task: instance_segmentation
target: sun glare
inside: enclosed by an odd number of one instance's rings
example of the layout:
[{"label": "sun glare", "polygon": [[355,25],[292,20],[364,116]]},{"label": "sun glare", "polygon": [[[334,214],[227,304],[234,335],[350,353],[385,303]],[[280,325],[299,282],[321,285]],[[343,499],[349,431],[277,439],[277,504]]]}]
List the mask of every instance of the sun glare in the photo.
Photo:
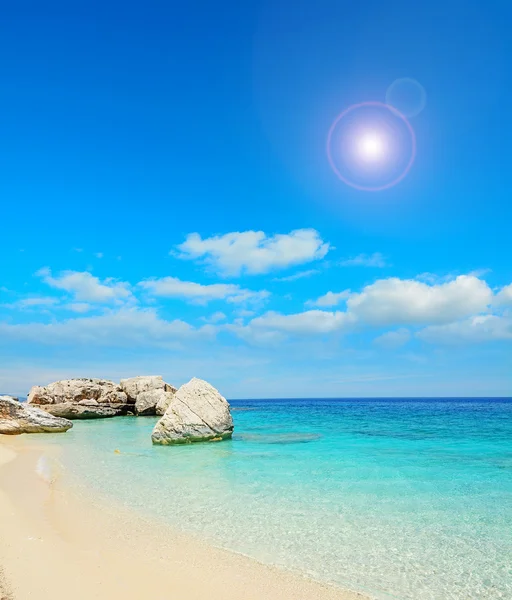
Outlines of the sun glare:
[{"label": "sun glare", "polygon": [[384,156],[385,148],[384,140],[377,134],[372,132],[364,134],[358,141],[357,146],[358,153],[364,160],[373,161],[379,160]]},{"label": "sun glare", "polygon": [[331,125],[327,137],[326,144],[327,156],[331,167],[341,181],[359,190],[376,192],[393,187],[405,177],[413,164],[416,152],[416,140],[414,131],[406,117],[393,107],[377,101],[369,101],[350,106],[340,113]]}]

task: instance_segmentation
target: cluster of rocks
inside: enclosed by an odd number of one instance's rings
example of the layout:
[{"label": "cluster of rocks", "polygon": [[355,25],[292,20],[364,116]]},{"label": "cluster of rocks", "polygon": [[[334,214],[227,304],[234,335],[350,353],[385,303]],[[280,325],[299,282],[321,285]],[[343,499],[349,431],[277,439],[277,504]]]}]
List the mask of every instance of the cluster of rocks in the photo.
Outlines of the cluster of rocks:
[{"label": "cluster of rocks", "polygon": [[128,379],[124,379],[118,384],[108,380],[83,378],[58,381],[44,387],[34,386],[30,391],[28,398],[28,403],[42,408],[51,414],[70,419],[80,419],[103,418],[129,414],[144,415],[155,415],[158,402],[164,411],[177,389],[163,381],[161,376],[141,376]]},{"label": "cluster of rocks", "polygon": [[189,443],[201,441],[218,441],[232,437],[233,423],[228,402],[215,388],[205,381],[195,378],[177,389],[167,383],[159,376],[140,376],[121,380],[119,384],[108,380],[83,378],[58,381],[43,387],[35,386],[31,389],[26,403],[21,403],[13,397],[0,396],[0,434],[56,432],[66,431],[72,427],[72,420],[105,418],[126,415],[158,415],[162,417],[155,426],[152,435],[152,443],[164,445]]},{"label": "cluster of rocks", "polygon": [[134,403],[134,412],[138,415],[163,415],[167,409],[173,397],[178,390],[164,381],[161,376],[142,376],[133,378],[120,380],[120,387],[126,395],[128,404]]}]

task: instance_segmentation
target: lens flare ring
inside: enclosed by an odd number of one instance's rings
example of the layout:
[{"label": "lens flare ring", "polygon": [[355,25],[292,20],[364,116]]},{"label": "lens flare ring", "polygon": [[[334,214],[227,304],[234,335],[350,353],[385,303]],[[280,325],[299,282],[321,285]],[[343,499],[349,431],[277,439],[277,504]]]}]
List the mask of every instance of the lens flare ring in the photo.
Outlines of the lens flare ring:
[{"label": "lens flare ring", "polygon": [[386,91],[385,102],[388,105],[393,107],[398,110],[409,119],[419,115],[425,108],[427,101],[427,94],[425,89],[417,80],[410,78],[399,78],[392,82]]},{"label": "lens flare ring", "polygon": [[[414,130],[406,117],[394,107],[384,103],[376,101],[369,101],[350,106],[338,115],[332,124],[327,135],[326,150],[329,163],[332,169],[338,178],[347,185],[361,191],[365,191],[374,192],[386,190],[394,186],[404,179],[410,170],[414,162],[416,155],[416,138]],[[336,128],[345,117],[357,109],[366,107],[381,108],[388,111],[394,116],[401,120],[406,127],[410,140],[411,147],[409,160],[400,174],[391,181],[382,185],[376,186],[368,186],[360,185],[352,181],[342,174],[335,162],[332,153],[332,141]]]}]

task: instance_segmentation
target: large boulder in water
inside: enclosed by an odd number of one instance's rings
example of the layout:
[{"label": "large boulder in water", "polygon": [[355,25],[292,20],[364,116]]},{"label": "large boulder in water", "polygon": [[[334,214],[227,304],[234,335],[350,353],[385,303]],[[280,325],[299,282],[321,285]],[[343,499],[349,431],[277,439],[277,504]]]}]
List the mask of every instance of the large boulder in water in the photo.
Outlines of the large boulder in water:
[{"label": "large boulder in water", "polygon": [[126,394],[128,398],[128,402],[136,403],[139,394],[150,391],[154,391],[158,390],[172,392],[176,392],[177,389],[165,382],[161,376],[138,376],[127,379],[122,379],[120,382],[120,386]]},{"label": "large boulder in water", "polygon": [[206,441],[218,441],[232,437],[233,423],[228,402],[215,388],[205,381],[194,378],[180,388],[172,399],[164,415],[156,425],[152,434],[152,440],[154,444],[170,445]]},{"label": "large boulder in water", "polygon": [[72,422],[66,419],[53,416],[49,414],[45,411],[18,401],[9,396],[0,396],[0,434],[6,434],[13,435],[25,433],[52,433],[65,432],[73,426]]},{"label": "large boulder in water", "polygon": [[28,398],[28,404],[39,406],[52,414],[71,419],[100,418],[114,416],[118,414],[124,414],[128,410],[127,397],[121,387],[112,381],[100,379],[78,378],[54,382],[45,387],[35,386],[31,389]]}]

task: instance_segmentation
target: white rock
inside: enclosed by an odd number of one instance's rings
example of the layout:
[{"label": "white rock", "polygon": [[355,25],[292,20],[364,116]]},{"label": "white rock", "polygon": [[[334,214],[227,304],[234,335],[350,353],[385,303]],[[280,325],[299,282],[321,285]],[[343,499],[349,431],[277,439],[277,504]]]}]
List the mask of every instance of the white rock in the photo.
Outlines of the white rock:
[{"label": "white rock", "polygon": [[111,381],[99,379],[79,378],[75,379],[63,380],[52,383],[45,387],[35,386],[31,389],[28,398],[28,403],[40,405],[57,404],[68,402],[73,403],[78,403],[85,400],[94,400],[99,403],[107,403],[111,404],[126,403],[127,399],[126,395],[118,385]]},{"label": "white rock", "polygon": [[153,390],[174,391],[177,390],[165,382],[161,376],[137,376],[137,377],[126,379],[122,379],[120,382],[121,389],[126,393],[129,402],[136,402],[138,395],[144,392]]},{"label": "white rock", "polygon": [[[135,414],[140,416],[157,414],[156,410],[158,405],[167,407],[169,405],[170,401],[174,395],[174,392],[167,392],[162,389],[154,389],[138,394],[135,404]],[[163,409],[162,415],[165,411]]]},{"label": "white rock", "polygon": [[173,397],[167,410],[155,427],[152,434],[152,440],[154,444],[170,445],[213,440],[218,441],[232,437],[233,423],[228,402],[215,388],[205,381],[194,378],[189,382],[182,386]]},{"label": "white rock", "polygon": [[127,411],[127,397],[118,384],[108,380],[83,378],[76,379],[63,380],[52,383],[45,387],[35,386],[30,390],[28,401],[29,405],[37,405],[54,415],[70,419],[81,419],[110,417]]},{"label": "white rock", "polygon": [[99,404],[97,400],[91,399],[86,399],[78,402],[79,405],[86,406],[98,406]]},{"label": "white rock", "polygon": [[5,434],[14,435],[24,433],[50,433],[65,432],[73,426],[71,421],[53,416],[41,409],[22,403],[7,396],[0,396],[0,434]]},{"label": "white rock", "polygon": [[177,390],[173,392],[165,392],[159,391],[160,396],[158,401],[156,405],[156,409],[155,411],[157,415],[163,416],[170,404]]},{"label": "white rock", "polygon": [[113,417],[121,414],[121,407],[127,408],[127,405],[111,404],[85,403],[81,402],[77,403],[72,403],[67,402],[57,404],[45,405],[44,410],[49,413],[56,416],[71,420],[84,419],[93,419]]}]

